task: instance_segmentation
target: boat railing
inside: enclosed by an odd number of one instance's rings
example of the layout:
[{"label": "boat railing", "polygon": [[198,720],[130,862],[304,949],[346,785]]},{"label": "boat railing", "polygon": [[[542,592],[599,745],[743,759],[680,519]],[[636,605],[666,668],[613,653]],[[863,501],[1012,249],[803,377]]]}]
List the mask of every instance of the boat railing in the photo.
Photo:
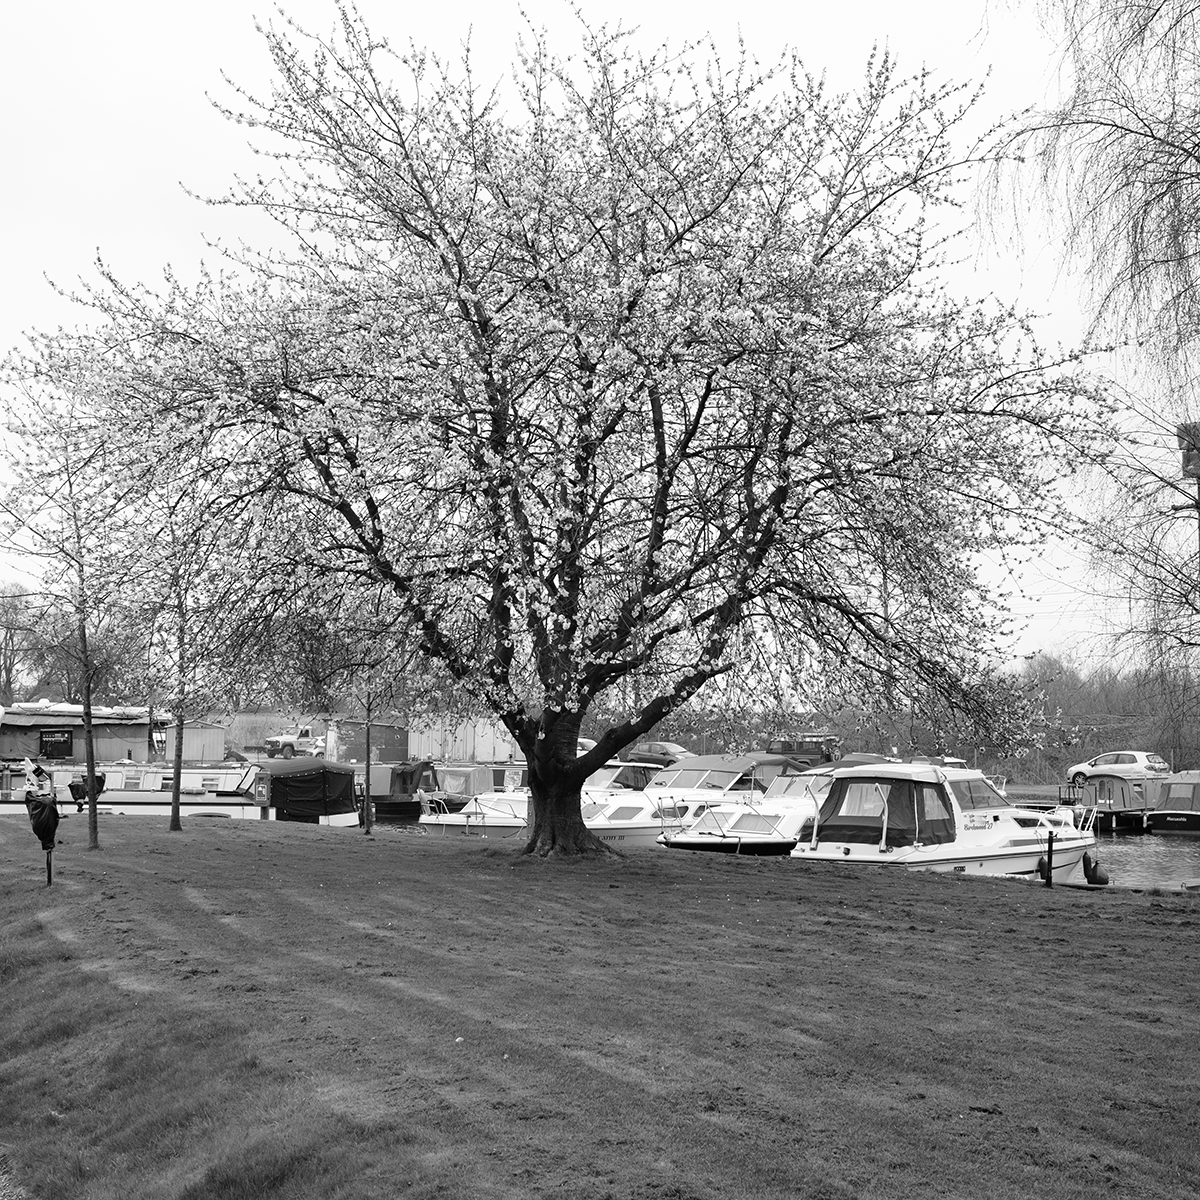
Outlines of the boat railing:
[{"label": "boat railing", "polygon": [[450,810],[444,799],[436,796],[429,796],[419,791],[417,792],[421,811],[423,815],[449,815]]}]

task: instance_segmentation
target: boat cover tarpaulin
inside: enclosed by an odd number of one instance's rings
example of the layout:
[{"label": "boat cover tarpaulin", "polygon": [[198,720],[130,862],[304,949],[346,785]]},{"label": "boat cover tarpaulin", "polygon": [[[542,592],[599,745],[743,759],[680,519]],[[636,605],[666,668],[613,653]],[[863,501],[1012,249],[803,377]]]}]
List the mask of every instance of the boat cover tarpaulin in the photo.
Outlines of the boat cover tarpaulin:
[{"label": "boat cover tarpaulin", "polygon": [[[818,825],[820,836],[834,841],[860,843],[883,842],[890,847],[908,846],[918,841],[927,844],[939,844],[953,841],[955,836],[953,810],[936,782],[860,775],[836,777],[821,808]],[[886,815],[886,837],[883,831]]]},{"label": "boat cover tarpaulin", "polygon": [[259,763],[259,769],[270,776],[270,803],[276,810],[277,820],[316,821],[321,817],[356,812],[354,785],[355,774],[353,766],[317,759],[292,759]]}]

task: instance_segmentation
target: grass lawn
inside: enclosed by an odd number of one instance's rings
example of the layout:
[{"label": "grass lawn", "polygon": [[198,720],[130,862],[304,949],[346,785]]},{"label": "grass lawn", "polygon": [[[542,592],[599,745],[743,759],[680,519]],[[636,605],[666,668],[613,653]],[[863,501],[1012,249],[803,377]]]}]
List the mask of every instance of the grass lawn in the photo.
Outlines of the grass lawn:
[{"label": "grass lawn", "polygon": [[1200,1197],[1200,903],[1189,894],[1051,889],[1024,883],[644,849],[612,861],[569,864],[519,859],[511,841],[254,822],[193,819],[173,835],[165,818],[101,817],[101,849],[88,852],[84,817],[63,821],[49,889],[44,857],[26,821],[0,817],[0,1196],[63,1200],[258,1200],[549,1197],[577,1200],[728,1200],[950,1197]]}]

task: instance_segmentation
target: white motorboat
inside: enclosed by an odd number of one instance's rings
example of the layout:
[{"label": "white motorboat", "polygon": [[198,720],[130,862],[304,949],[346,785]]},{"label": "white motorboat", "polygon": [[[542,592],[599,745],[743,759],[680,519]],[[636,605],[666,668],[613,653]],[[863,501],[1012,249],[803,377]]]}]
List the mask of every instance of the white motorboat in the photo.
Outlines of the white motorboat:
[{"label": "white motorboat", "polygon": [[584,799],[582,814],[586,827],[602,841],[624,849],[653,847],[659,844],[663,835],[681,831],[693,818],[707,810],[706,801],[665,801],[637,793],[632,793],[618,800],[596,796]]},{"label": "white motorboat", "polygon": [[1007,875],[1079,884],[1108,881],[1095,863],[1096,838],[1092,828],[1093,811],[1061,806],[1046,812],[1013,805],[980,771],[939,767],[928,763],[888,763],[836,770],[809,837],[800,841],[790,854],[796,859],[987,875]]},{"label": "white motorboat", "polygon": [[[695,814],[699,801],[654,797],[642,791],[640,786],[650,773],[658,771],[657,765],[613,760],[587,778],[581,790],[581,812],[585,825],[603,841],[624,848],[654,846],[659,835],[666,829],[678,829]],[[471,799],[461,810],[451,813],[438,811],[433,805],[417,819],[421,826],[471,834],[505,837],[517,835],[526,830],[530,820],[530,795],[527,788],[516,791],[484,793]]]},{"label": "white motorboat", "polygon": [[418,824],[425,828],[487,835],[508,836],[523,830],[527,824],[530,795],[528,789],[517,789],[512,791],[497,791],[482,793],[473,797],[459,810],[450,812],[433,803],[426,802],[418,818]]},{"label": "white motorboat", "polygon": [[670,848],[760,856],[789,854],[812,825],[822,799],[832,785],[832,773],[821,772],[779,776],[772,781],[764,795],[750,794],[744,798],[711,804],[681,829],[666,831],[657,838],[660,844]]}]

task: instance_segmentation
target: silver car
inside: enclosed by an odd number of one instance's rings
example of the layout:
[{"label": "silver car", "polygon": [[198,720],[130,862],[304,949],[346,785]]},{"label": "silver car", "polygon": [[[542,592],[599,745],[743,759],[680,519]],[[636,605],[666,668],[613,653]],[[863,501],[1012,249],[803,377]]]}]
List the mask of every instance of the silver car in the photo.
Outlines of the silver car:
[{"label": "silver car", "polygon": [[1143,778],[1169,774],[1171,770],[1169,763],[1157,754],[1147,752],[1123,751],[1102,754],[1086,762],[1079,763],[1069,767],[1066,774],[1070,783],[1081,786],[1093,775],[1112,775],[1128,778]]}]

